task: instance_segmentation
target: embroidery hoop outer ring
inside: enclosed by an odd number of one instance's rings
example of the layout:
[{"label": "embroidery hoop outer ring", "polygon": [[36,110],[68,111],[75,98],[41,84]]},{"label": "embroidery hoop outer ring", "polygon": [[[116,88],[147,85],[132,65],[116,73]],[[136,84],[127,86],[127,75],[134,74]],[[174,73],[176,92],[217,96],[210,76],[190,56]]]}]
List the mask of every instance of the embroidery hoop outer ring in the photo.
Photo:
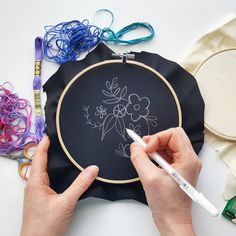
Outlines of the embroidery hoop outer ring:
[{"label": "embroidery hoop outer ring", "polygon": [[[225,140],[232,141],[236,141],[236,135],[235,137],[226,135],[221,132],[214,130],[215,129],[204,121],[204,125],[207,130],[219,137]],[[196,78],[196,76],[199,71],[204,64],[213,57],[221,53],[228,51],[236,50],[236,47],[232,47],[230,48],[219,50],[215,52],[209,56],[199,65],[194,73],[194,77]]]},{"label": "embroidery hoop outer ring", "polygon": [[[117,63],[124,63],[120,60],[119,59],[115,60],[106,60],[92,65],[86,68],[73,77],[73,78],[67,85],[63,91],[60,97],[57,108],[56,115],[56,128],[58,137],[62,148],[66,155],[73,164],[81,171],[85,170],[82,166],[78,164],[70,154],[65,145],[60,131],[60,115],[61,105],[63,101],[64,97],[69,89],[73,83],[89,70],[97,67],[103,65]],[[182,125],[182,114],[180,104],[177,96],[174,90],[168,81],[158,72],[154,69],[142,63],[128,60],[126,63],[131,64],[133,64],[144,68],[152,72],[160,78],[166,85],[171,92],[175,100],[178,112],[179,125],[177,126],[181,127]],[[96,179],[103,182],[107,183],[116,184],[125,184],[139,181],[139,177],[125,180],[120,180],[108,179],[101,177],[97,176]]]}]

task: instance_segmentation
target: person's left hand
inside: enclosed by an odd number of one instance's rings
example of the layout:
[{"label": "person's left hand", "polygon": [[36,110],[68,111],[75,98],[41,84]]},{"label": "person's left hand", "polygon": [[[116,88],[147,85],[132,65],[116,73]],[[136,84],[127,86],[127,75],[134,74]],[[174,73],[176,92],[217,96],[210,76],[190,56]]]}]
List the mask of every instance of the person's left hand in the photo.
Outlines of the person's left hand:
[{"label": "person's left hand", "polygon": [[80,173],[78,177],[74,181],[69,188],[62,193],[58,194],[50,188],[49,179],[46,169],[47,167],[47,153],[49,145],[49,139],[46,135],[39,144],[33,157],[31,171],[29,179],[25,188],[23,216],[21,232],[21,236],[46,236],[44,235],[56,236],[63,235],[71,220],[72,214],[77,201],[80,197],[92,183],[95,179],[98,173],[98,166],[90,166]]}]

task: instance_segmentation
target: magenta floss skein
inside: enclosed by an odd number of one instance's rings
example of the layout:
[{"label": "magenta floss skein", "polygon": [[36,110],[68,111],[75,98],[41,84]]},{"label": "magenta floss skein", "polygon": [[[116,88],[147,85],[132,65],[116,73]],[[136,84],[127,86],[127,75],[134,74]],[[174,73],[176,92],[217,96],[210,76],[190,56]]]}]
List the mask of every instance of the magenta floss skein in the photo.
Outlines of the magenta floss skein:
[{"label": "magenta floss skein", "polygon": [[13,154],[22,151],[28,144],[36,142],[35,136],[31,131],[30,133],[32,108],[28,100],[21,98],[19,98],[17,94],[13,93],[13,89],[11,84],[8,82],[3,83],[5,84],[0,85],[0,155]]},{"label": "magenta floss skein", "polygon": [[40,37],[36,37],[35,40],[35,71],[34,75],[35,75],[33,83],[34,96],[35,120],[35,133],[37,141],[38,142],[41,140],[44,134],[45,127],[45,123],[41,106],[41,90],[42,86],[41,77],[41,68],[43,57],[43,39]]}]

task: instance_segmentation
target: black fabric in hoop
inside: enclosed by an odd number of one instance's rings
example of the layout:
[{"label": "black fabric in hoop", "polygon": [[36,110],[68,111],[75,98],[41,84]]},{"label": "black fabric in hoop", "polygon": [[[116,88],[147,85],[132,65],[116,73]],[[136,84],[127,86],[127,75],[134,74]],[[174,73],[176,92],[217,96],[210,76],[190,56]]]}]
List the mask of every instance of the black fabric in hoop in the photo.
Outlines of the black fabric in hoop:
[{"label": "black fabric in hoop", "polygon": [[[78,74],[89,66],[110,59],[113,52],[102,43],[95,50],[88,54],[86,58],[78,62],[68,62],[62,65],[59,69],[48,81],[44,86],[47,96],[45,108],[47,132],[51,141],[49,153],[48,169],[51,187],[58,192],[62,192],[69,186],[79,173],[79,169],[67,157],[64,151],[68,151],[73,160],[83,168],[91,164],[97,164],[100,168],[99,178],[81,198],[92,196],[110,200],[133,199],[146,203],[145,195],[141,184],[137,179],[137,175],[128,157],[128,145],[131,141],[124,132],[124,127],[136,129],[141,135],[150,134],[172,127],[180,125],[179,115],[175,99],[168,86],[157,75],[146,69],[131,63],[105,63],[88,70],[77,78]],[[204,104],[195,79],[177,64],[167,60],[155,54],[144,52],[138,53],[132,52],[135,56],[135,61],[140,62],[152,68],[165,78],[174,90],[181,108],[182,118],[182,125],[189,137],[196,153],[200,151],[204,140],[203,131]],[[60,134],[60,144],[56,127],[56,115],[57,109]],[[68,85],[75,78],[70,87]],[[61,106],[58,110],[58,101]],[[67,91],[62,94],[67,86]],[[121,184],[115,184],[119,180]]]}]

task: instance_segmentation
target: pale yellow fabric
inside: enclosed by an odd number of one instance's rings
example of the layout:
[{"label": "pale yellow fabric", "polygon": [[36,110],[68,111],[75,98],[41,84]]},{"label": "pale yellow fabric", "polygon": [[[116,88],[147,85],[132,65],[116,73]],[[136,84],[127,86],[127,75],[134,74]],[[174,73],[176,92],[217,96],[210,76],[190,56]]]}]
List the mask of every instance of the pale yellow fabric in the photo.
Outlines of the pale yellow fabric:
[{"label": "pale yellow fabric", "polygon": [[[224,24],[201,37],[194,45],[193,47],[181,64],[188,71],[193,74],[195,74],[197,69],[208,57],[221,50],[226,49],[232,48],[236,47],[236,17],[234,17],[229,20],[227,20]],[[227,141],[215,135],[207,130],[205,130],[205,141],[217,151],[220,157],[227,164],[229,168],[229,172],[225,186],[223,194],[224,198],[228,200],[236,195],[236,142],[232,141]],[[236,101],[232,101],[232,106],[236,106]],[[236,117],[234,117],[235,121],[236,123]],[[236,87],[235,92],[236,94]]]},{"label": "pale yellow fabric", "polygon": [[233,104],[236,100],[236,47],[235,49],[225,50],[219,52],[215,54],[202,63],[196,73],[195,76],[198,82],[201,93],[205,102],[205,125],[212,131],[216,134],[223,137],[236,141],[236,124],[235,120],[236,116],[236,108]]}]

